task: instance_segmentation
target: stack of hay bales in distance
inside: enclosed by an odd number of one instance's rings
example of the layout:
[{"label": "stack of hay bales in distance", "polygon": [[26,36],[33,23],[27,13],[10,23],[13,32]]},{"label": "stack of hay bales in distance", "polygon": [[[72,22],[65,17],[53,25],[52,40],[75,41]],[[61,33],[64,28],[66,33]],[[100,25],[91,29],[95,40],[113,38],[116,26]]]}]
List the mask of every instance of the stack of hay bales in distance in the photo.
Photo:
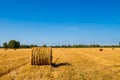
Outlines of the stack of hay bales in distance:
[{"label": "stack of hay bales in distance", "polygon": [[52,63],[52,48],[40,47],[35,47],[32,49],[31,60],[31,65],[51,65]]}]

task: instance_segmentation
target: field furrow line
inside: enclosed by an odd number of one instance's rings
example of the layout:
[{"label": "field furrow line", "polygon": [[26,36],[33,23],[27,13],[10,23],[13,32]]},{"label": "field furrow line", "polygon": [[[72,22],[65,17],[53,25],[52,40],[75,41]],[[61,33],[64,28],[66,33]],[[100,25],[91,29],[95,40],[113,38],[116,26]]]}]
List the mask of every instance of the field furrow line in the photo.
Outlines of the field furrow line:
[{"label": "field furrow line", "polygon": [[[11,71],[13,71],[14,69],[19,68],[29,63],[29,59],[28,59],[29,57],[22,58],[17,60],[16,63],[12,64],[12,63],[10,64],[11,65],[6,67],[6,65],[5,66],[3,65],[4,68],[3,69],[0,69],[0,77],[1,77],[11,72]],[[14,65],[13,67],[12,65]],[[2,67],[1,65],[0,67]],[[25,60],[24,59],[25,59]],[[21,60],[21,61],[20,61]],[[10,67],[11,66],[11,67]]]},{"label": "field furrow line", "polygon": [[86,56],[84,57],[88,57],[92,59],[97,62],[99,62],[99,63],[107,66],[108,64],[108,66],[116,64],[117,65],[118,65],[120,64],[114,61],[109,60],[99,57],[92,55],[91,55],[86,52],[83,52],[73,51],[71,52],[76,53]]}]

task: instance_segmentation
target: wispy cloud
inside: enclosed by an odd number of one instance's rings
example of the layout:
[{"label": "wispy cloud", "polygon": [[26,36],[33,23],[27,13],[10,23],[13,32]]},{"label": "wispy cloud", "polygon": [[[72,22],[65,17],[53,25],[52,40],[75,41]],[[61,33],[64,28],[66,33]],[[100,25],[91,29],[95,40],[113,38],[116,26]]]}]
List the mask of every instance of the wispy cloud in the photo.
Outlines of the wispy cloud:
[{"label": "wispy cloud", "polygon": [[69,27],[68,30],[71,31],[79,31],[79,27]]}]

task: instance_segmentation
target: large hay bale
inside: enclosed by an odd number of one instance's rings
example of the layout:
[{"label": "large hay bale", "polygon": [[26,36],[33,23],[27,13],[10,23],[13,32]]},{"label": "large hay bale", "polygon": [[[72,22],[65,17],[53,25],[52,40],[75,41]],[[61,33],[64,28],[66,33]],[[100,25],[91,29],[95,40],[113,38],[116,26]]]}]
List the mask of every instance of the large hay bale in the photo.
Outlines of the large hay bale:
[{"label": "large hay bale", "polygon": [[32,49],[31,60],[31,65],[51,65],[52,63],[52,48],[38,47],[36,47]]}]

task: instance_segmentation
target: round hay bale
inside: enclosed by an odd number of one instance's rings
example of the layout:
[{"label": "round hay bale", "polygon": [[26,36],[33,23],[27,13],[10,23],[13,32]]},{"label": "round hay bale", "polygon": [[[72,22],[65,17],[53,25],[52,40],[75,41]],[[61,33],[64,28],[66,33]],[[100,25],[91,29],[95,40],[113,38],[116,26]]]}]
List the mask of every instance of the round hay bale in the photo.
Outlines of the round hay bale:
[{"label": "round hay bale", "polygon": [[102,47],[101,49],[100,47],[99,51],[103,51]]},{"label": "round hay bale", "polygon": [[52,48],[38,47],[36,47],[32,49],[31,60],[31,65],[51,65],[52,63]]},{"label": "round hay bale", "polygon": [[112,49],[113,50],[115,50],[114,46]]},{"label": "round hay bale", "polygon": [[4,48],[5,51],[7,51],[7,48]]}]

